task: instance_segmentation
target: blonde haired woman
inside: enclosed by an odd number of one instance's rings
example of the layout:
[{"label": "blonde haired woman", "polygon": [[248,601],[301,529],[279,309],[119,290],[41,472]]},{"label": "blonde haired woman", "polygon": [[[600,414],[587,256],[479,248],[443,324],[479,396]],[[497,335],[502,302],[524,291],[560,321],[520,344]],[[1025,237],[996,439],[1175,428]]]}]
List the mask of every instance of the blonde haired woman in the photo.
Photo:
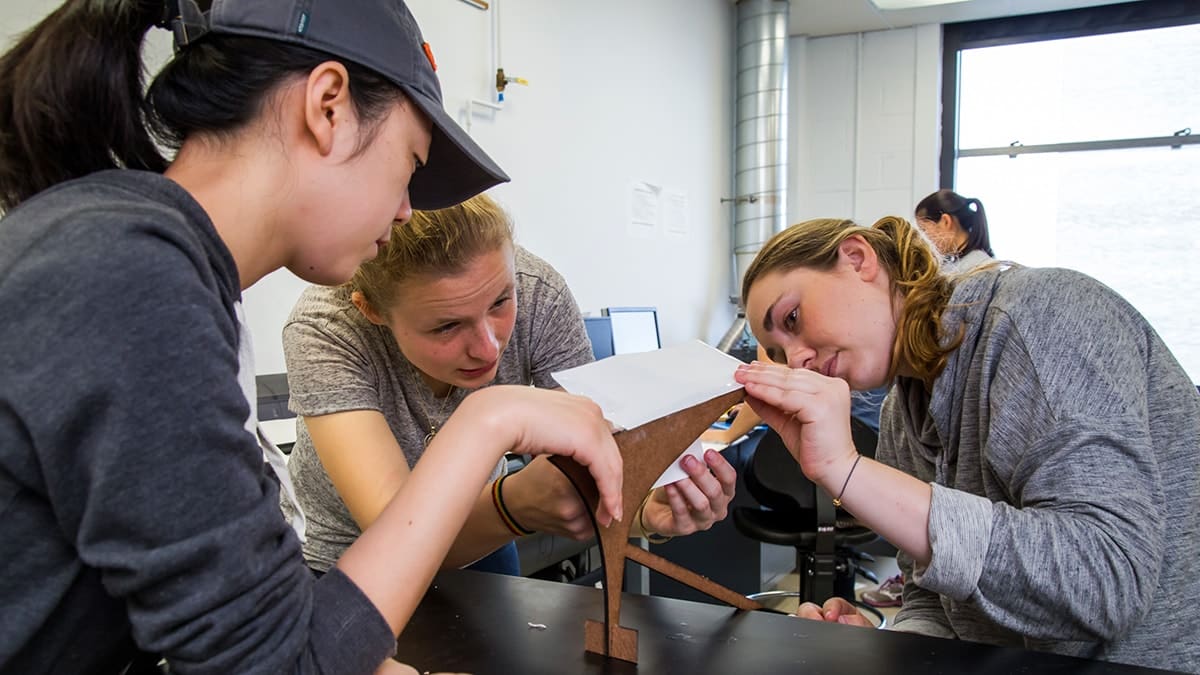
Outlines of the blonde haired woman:
[{"label": "blonde haired woman", "polygon": [[[309,520],[305,558],[318,573],[330,568],[402,486],[443,424],[469,393],[501,383],[557,388],[550,374],[594,359],[581,316],[566,282],[549,264],[514,243],[511,221],[498,204],[483,194],[454,207],[415,213],[410,221],[396,224],[382,255],[361,267],[349,285],[308,288],[283,329],[292,407],[299,416],[297,439],[290,462],[301,507]],[[585,539],[593,535],[591,524],[571,485],[544,457],[507,478],[503,461],[496,465],[445,562],[448,566],[465,566],[495,551],[482,569],[517,574],[514,539],[538,531]],[[737,480],[734,470],[717,452],[708,452],[706,462],[684,460],[690,478],[655,491],[633,522],[647,535],[677,536],[704,529],[725,516]]]}]

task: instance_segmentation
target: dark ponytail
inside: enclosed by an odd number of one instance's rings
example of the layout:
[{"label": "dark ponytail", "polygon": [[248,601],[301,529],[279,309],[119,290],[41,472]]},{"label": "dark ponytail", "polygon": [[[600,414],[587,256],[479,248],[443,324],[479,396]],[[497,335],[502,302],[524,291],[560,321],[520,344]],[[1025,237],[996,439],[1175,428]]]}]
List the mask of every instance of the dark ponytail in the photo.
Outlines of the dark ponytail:
[{"label": "dark ponytail", "polygon": [[973,198],[967,198],[963,208],[954,214],[963,225],[968,235],[967,245],[964,252],[969,252],[975,250],[984,250],[990,257],[995,257],[990,244],[990,239],[986,213],[980,200]]},{"label": "dark ponytail", "polygon": [[975,250],[982,250],[992,257],[995,256],[990,244],[989,230],[985,211],[981,202],[974,198],[966,198],[949,189],[943,189],[929,195],[918,203],[915,209],[916,216],[938,221],[944,213],[954,217],[967,235],[966,245],[958,254],[963,255]]},{"label": "dark ponytail", "polygon": [[143,87],[141,50],[146,32],[163,18],[163,3],[140,0],[69,0],[26,34],[0,60],[0,158],[0,211],[8,210],[34,194],[57,183],[103,169],[122,167],[161,171],[167,166],[146,128],[142,92]]},{"label": "dark ponytail", "polygon": [[[190,136],[204,134],[217,138],[232,134],[259,116],[280,84],[308,73],[323,61],[338,60],[347,68],[355,111],[366,131],[360,138],[360,149],[365,148],[392,106],[404,96],[399,88],[370,69],[315,50],[269,39],[210,34],[184,48],[162,69],[143,98],[142,46],[147,30],[164,22],[164,0],[70,0],[23,36],[9,52],[0,57],[0,212],[9,210],[35,194],[58,183],[104,169],[127,168],[163,172],[168,164],[159,147],[175,152]],[[208,2],[197,3],[206,10]]]}]

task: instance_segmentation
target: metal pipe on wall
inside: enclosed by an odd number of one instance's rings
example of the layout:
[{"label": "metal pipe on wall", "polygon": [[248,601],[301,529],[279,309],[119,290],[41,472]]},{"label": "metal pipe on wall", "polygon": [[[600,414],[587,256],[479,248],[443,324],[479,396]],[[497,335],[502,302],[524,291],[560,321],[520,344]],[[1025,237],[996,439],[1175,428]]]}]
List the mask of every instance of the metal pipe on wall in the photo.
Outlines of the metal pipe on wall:
[{"label": "metal pipe on wall", "polygon": [[786,0],[740,0],[737,4],[737,58],[734,170],[736,196],[734,201],[733,250],[737,275],[735,291],[740,298],[742,276],[764,242],[785,227],[787,171],[787,57],[789,4]]},{"label": "metal pipe on wall", "polygon": [[[724,200],[733,202],[733,223],[731,240],[734,276],[732,302],[740,303],[742,280],[746,270],[764,243],[785,226],[787,181],[787,84],[789,3],[785,0],[737,0],[735,143],[733,162],[735,197]],[[745,334],[745,315],[739,310],[738,317],[717,345],[720,350],[732,351]]]}]

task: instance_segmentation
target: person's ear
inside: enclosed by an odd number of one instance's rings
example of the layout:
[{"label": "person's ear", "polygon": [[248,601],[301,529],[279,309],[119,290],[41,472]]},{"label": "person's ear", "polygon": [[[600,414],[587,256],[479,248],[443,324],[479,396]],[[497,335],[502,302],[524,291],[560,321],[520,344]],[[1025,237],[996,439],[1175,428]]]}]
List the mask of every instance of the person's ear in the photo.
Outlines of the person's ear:
[{"label": "person's ear", "polygon": [[861,235],[856,234],[850,236],[839,245],[839,258],[853,270],[855,274],[865,281],[873,281],[879,270],[878,256],[873,248]]},{"label": "person's ear", "polygon": [[948,213],[943,213],[939,219],[937,225],[940,231],[947,235],[953,235],[957,230],[961,229],[954,216]]},{"label": "person's ear", "polygon": [[304,92],[304,108],[306,128],[320,154],[324,156],[331,154],[338,140],[350,138],[355,129],[349,75],[344,65],[335,61],[327,61],[318,65],[309,73]]},{"label": "person's ear", "polygon": [[373,324],[383,326],[387,326],[386,318],[379,314],[366,298],[362,292],[357,290],[352,292],[351,297],[351,301],[364,317]]}]

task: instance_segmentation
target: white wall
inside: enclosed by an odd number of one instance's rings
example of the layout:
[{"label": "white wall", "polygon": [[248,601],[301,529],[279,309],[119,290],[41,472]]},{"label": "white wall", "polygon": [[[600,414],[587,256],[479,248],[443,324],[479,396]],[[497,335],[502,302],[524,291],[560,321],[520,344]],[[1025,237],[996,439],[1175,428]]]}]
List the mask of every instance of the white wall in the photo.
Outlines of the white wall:
[{"label": "white wall", "polygon": [[[728,301],[730,272],[729,211],[718,202],[730,192],[734,7],[728,0],[615,0],[585,3],[556,0],[492,0],[493,9],[499,9],[501,64],[509,75],[528,78],[530,87],[509,87],[504,110],[471,118],[471,132],[514,180],[491,192],[515,217],[518,241],[556,266],[570,284],[583,311],[598,313],[603,306],[657,305],[664,345],[699,338],[715,343],[734,318]],[[437,58],[446,107],[466,125],[466,100],[489,97],[492,88],[489,13],[453,0],[411,0],[409,4]],[[260,374],[284,370],[278,331],[303,284],[284,271],[265,279],[245,293]],[[686,196],[686,234],[658,231],[648,238],[631,236],[629,229],[631,183],[645,181]],[[0,6],[0,45],[59,4],[46,0],[5,0]],[[156,31],[150,61],[160,63],[168,52],[165,31]]]},{"label": "white wall", "polygon": [[884,215],[899,215],[910,219],[915,203],[938,188],[938,159],[940,148],[940,89],[941,29],[936,25],[820,38],[792,37],[789,47],[790,175],[788,223],[819,217],[847,217],[867,226]]},{"label": "white wall", "polygon": [[[514,180],[492,192],[514,214],[519,242],[551,262],[565,275],[583,310],[598,313],[602,306],[657,305],[664,345],[699,338],[715,342],[733,318],[728,298],[730,213],[718,200],[728,194],[731,176],[734,7],[726,0],[616,0],[584,3],[555,0],[500,0],[499,6],[501,63],[508,75],[528,78],[530,87],[509,86],[503,112],[473,117],[470,131]],[[415,0],[410,4],[437,56],[447,105],[465,123],[464,101],[490,95],[489,15],[462,2]],[[689,232],[683,236],[662,231],[647,240],[628,234],[631,183],[644,181],[686,194]]]},{"label": "white wall", "polygon": [[61,3],[48,0],[10,0],[0,6],[0,45],[7,46],[16,35],[30,27]]},{"label": "white wall", "polygon": [[[18,36],[33,27],[36,23],[62,4],[62,0],[3,0],[0,4],[0,50],[6,50]],[[143,57],[151,72],[155,72],[158,68],[171,54],[171,39],[167,31],[155,30],[150,33],[143,48]]]}]

